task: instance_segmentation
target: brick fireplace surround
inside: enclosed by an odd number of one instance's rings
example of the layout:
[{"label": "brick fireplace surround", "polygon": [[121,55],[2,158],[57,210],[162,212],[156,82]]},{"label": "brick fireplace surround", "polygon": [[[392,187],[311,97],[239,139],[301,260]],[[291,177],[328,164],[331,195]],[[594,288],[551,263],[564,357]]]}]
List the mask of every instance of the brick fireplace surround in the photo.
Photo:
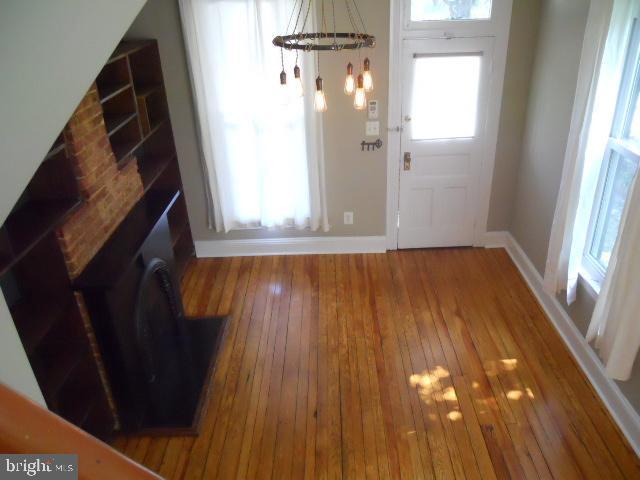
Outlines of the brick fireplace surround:
[{"label": "brick fireplace surround", "polygon": [[71,158],[77,180],[85,200],[81,208],[68,218],[66,222],[57,232],[57,237],[66,262],[70,277],[76,278],[100,249],[135,204],[143,196],[143,187],[136,161],[128,162],[123,169],[119,171],[108,137],[96,85],[94,82],[66,125],[63,133],[69,156]]},{"label": "brick fireplace surround", "polygon": [[[143,185],[135,158],[119,170],[108,136],[96,85],[93,83],[69,120],[63,132],[67,153],[72,162],[76,178],[84,199],[82,206],[68,218],[56,233],[57,239],[65,260],[70,279],[78,277],[108,239],[143,194]],[[84,299],[80,293],[75,293],[75,297],[94,356],[96,360],[102,384],[106,392],[111,411],[118,426],[119,422],[117,411],[94,331]]]}]

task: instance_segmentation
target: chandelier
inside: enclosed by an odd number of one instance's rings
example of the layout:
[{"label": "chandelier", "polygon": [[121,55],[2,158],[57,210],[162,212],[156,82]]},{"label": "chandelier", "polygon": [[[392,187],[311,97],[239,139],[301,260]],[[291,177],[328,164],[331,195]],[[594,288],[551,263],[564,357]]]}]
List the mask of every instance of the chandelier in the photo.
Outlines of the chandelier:
[{"label": "chandelier", "polygon": [[[350,61],[346,67],[346,76],[344,86],[344,93],[349,96],[353,96],[353,105],[356,110],[362,110],[366,108],[366,93],[373,91],[373,80],[370,67],[370,61],[367,57],[360,63],[360,48],[373,48],[375,44],[375,36],[366,33],[366,27],[355,0],[344,0],[351,32],[336,32],[335,0],[330,0],[331,16],[331,22],[329,22],[325,13],[325,0],[320,0],[321,31],[313,32],[306,31],[307,23],[315,7],[313,0],[295,0],[285,35],[279,35],[273,38],[273,44],[281,49],[281,56],[282,70],[280,74],[280,84],[285,88],[287,84],[287,76],[284,65],[284,50],[296,50],[296,62],[293,70],[295,90],[299,96],[304,96],[304,90],[297,60],[299,52],[307,53],[315,51],[317,60],[317,76],[315,82],[314,108],[318,112],[325,112],[327,108],[327,102],[323,87],[323,81],[320,74],[320,52],[339,52],[343,50],[358,50],[358,75],[354,78],[354,66]],[[329,30],[329,24],[333,30]]]}]

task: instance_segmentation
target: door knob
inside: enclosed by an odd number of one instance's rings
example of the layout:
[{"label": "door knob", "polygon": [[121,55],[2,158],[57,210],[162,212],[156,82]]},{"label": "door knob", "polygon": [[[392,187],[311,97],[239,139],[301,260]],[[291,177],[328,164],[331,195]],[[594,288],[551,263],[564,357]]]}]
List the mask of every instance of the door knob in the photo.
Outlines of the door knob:
[{"label": "door knob", "polygon": [[404,163],[403,161],[405,171],[409,171],[411,168],[411,153],[409,152],[405,152],[404,155]]},{"label": "door knob", "polygon": [[412,120],[411,116],[407,115],[406,114],[404,118],[405,122],[410,122]]}]

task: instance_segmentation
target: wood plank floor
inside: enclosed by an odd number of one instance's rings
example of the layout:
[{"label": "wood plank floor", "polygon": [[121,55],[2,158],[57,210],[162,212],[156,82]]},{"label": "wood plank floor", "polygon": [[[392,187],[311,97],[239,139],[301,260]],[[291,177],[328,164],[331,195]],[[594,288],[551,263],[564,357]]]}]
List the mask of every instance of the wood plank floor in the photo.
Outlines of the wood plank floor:
[{"label": "wood plank floor", "polygon": [[327,478],[478,479],[511,478],[600,479],[640,478],[640,465],[504,250],[465,249],[409,250],[384,254],[269,257],[193,260],[183,280],[185,307],[189,315],[233,314],[214,378],[214,389],[199,437],[119,437],[114,446],[167,478],[205,479],[258,478]]}]

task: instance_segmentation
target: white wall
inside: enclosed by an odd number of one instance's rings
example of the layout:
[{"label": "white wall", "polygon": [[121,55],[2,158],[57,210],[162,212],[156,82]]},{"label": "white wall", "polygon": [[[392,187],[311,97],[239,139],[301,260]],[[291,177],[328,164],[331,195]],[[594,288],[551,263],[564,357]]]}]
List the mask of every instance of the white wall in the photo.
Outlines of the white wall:
[{"label": "white wall", "polygon": [[[0,173],[0,225],[4,221],[48,150],[103,65],[144,3],[144,0],[3,0],[0,4]],[[42,402],[42,398],[2,295],[0,296],[0,380],[36,400]]]}]

